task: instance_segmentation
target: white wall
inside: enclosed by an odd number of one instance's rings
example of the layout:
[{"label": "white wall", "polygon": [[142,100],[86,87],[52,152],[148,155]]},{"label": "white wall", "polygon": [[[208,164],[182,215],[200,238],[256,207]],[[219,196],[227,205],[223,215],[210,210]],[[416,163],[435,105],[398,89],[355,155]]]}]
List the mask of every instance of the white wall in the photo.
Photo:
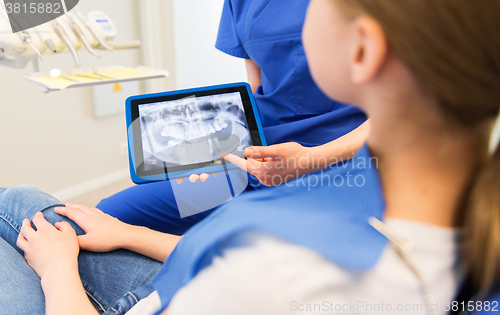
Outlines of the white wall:
[{"label": "white wall", "polygon": [[[126,140],[126,130],[124,114],[98,120],[94,119],[92,113],[92,97],[90,88],[71,89],[64,91],[44,94],[22,76],[32,74],[31,65],[25,69],[17,70],[0,65],[0,187],[22,184],[34,185],[50,193],[56,193],[77,185],[111,174],[123,173],[128,164],[127,158],[120,155],[119,144]],[[127,40],[139,38],[137,14],[137,5],[135,0],[81,0],[79,7],[84,13],[96,8],[105,12],[113,19],[119,31],[116,40]],[[135,50],[104,53],[105,57],[100,61],[83,50],[80,54],[82,66],[93,66],[122,64],[128,66],[136,66],[140,60],[140,52]],[[41,68],[42,72],[53,68],[68,69],[73,67],[73,61],[69,54],[53,56],[45,56]]]},{"label": "white wall", "polygon": [[174,0],[174,12],[176,64],[176,70],[178,88],[185,88],[242,81],[247,81],[245,66],[243,60],[225,54],[215,49],[215,44],[220,18],[222,12],[223,0]]},{"label": "white wall", "polygon": [[141,49],[142,53],[141,63],[150,67],[168,70],[172,74],[166,79],[157,79],[144,81],[144,92],[149,93],[160,92],[168,90],[172,90],[176,88],[176,61],[175,50],[173,0],[138,0],[138,14],[141,21],[139,25],[141,37],[142,45]]}]

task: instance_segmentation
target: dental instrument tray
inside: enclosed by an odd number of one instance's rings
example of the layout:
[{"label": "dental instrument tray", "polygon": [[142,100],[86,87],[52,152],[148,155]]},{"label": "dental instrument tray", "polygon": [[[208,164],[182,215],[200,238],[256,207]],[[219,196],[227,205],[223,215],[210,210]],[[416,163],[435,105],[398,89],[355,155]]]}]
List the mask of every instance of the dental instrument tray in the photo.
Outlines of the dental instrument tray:
[{"label": "dental instrument tray", "polygon": [[246,82],[144,95],[133,96],[126,99],[126,115],[131,179],[137,184],[186,177],[192,174],[211,173],[226,171],[237,167],[220,157],[228,153],[244,158],[243,152],[246,147],[266,145],[260,119],[250,87]]},{"label": "dental instrument tray", "polygon": [[169,71],[147,67],[140,65],[134,68],[119,66],[107,66],[96,68],[82,68],[71,70],[54,72],[54,70],[50,72],[36,72],[29,76],[25,76],[25,78],[36,83],[37,87],[46,93],[50,92],[63,90],[68,88],[83,87],[106,84],[140,80],[160,78],[169,77]]}]

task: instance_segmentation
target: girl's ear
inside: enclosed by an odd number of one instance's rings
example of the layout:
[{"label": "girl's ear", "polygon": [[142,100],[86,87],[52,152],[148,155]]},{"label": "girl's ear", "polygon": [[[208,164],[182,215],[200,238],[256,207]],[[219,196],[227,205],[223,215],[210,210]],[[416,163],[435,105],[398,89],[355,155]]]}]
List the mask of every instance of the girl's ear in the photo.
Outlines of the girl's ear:
[{"label": "girl's ear", "polygon": [[373,18],[366,16],[361,16],[355,19],[352,25],[354,34],[351,46],[349,59],[350,75],[352,83],[357,84],[364,84],[374,79],[380,72],[388,53],[387,43],[385,35],[381,26]]}]

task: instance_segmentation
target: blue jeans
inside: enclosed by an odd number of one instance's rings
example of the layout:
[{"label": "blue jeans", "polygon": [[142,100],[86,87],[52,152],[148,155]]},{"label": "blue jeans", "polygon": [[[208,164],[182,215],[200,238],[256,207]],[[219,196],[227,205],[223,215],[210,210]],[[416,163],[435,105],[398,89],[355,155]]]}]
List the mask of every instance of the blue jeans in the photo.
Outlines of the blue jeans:
[{"label": "blue jeans", "polygon": [[[79,235],[84,234],[83,230],[72,221],[55,213],[53,208],[62,205],[58,200],[32,186],[17,186],[6,189],[0,187],[0,314],[45,314],[44,297],[39,278],[23,257],[23,253],[16,245],[17,238],[23,219],[27,218],[31,220],[37,212],[42,211],[46,220],[53,224],[60,221],[68,221]],[[116,250],[108,253],[96,253],[85,251],[81,251],[78,259],[80,276],[89,299],[98,310],[107,314],[124,314],[141,299],[146,297],[154,291],[150,282],[161,268],[160,262],[127,250]]]}]

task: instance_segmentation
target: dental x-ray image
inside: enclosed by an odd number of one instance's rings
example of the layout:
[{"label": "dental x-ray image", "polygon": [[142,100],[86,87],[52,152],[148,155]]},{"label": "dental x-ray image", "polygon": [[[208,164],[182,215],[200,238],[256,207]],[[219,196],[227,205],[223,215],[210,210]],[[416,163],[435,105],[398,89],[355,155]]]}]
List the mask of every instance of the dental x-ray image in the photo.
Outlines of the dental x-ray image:
[{"label": "dental x-ray image", "polygon": [[253,146],[240,94],[239,92],[199,97],[191,97],[175,100],[149,104],[139,105],[139,116],[141,124],[141,133],[143,148],[144,165],[145,171],[185,165],[200,164],[204,166],[219,165],[223,163],[220,157],[221,152],[229,152],[243,157],[244,147]]}]

